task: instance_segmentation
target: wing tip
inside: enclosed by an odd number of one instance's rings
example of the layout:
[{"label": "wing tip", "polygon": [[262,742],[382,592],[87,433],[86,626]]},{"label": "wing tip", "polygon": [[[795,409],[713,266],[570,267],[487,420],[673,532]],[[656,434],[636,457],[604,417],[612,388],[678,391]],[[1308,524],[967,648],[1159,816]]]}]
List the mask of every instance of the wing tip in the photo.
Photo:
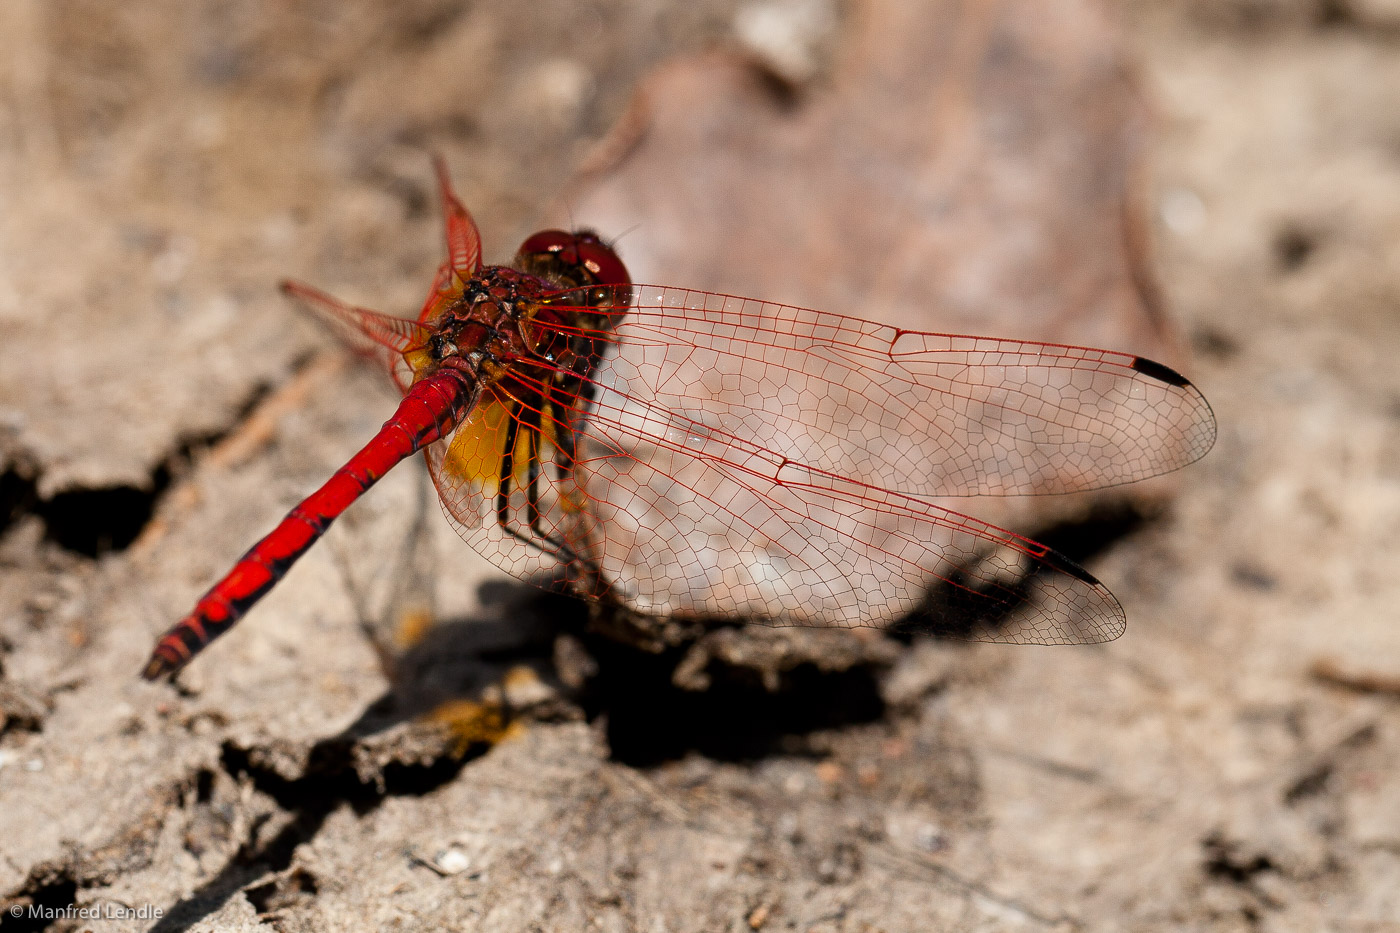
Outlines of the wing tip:
[{"label": "wing tip", "polygon": [[1127,624],[1126,614],[1116,596],[1095,576],[1077,562],[1062,553],[1046,547],[1036,558],[1044,568],[1068,576],[1085,584],[1102,605],[1088,616],[1094,623],[1090,626],[1077,629],[1073,638],[1067,641],[1077,644],[1094,644],[1114,641],[1125,633]]}]

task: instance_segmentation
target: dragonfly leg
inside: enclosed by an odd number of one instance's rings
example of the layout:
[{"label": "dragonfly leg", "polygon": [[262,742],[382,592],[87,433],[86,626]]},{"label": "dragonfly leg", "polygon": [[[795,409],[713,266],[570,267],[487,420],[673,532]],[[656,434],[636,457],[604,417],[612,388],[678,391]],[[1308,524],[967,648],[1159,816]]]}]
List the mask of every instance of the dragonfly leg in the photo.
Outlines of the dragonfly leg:
[{"label": "dragonfly leg", "polygon": [[[497,522],[504,531],[517,539],[557,558],[566,559],[569,552],[565,545],[544,532],[540,523],[539,504],[539,430],[540,414],[537,408],[517,400],[509,411],[500,463],[496,510]],[[527,454],[529,479],[526,491],[527,526],[531,533],[522,532],[513,526],[510,503],[516,468],[515,455],[522,425],[526,430]]]},{"label": "dragonfly leg", "polygon": [[528,479],[526,501],[527,522],[531,530],[541,539],[551,541],[550,536],[545,532],[540,523],[539,494],[540,440],[539,431],[540,415],[538,411],[527,407],[524,425],[526,431]]},{"label": "dragonfly leg", "polygon": [[518,441],[519,422],[517,413],[521,405],[517,401],[507,412],[506,436],[504,440],[499,469],[499,478],[496,507],[497,522],[501,527],[520,540],[531,543],[511,527],[509,506],[511,487],[515,469],[515,451]]},{"label": "dragonfly leg", "polygon": [[[525,498],[525,513],[529,518],[529,526],[539,540],[549,543],[549,552],[564,562],[572,562],[578,556],[564,539],[551,534],[540,524],[539,503],[540,445],[539,412],[535,412],[526,426],[531,430],[526,441],[529,445],[529,488]],[[573,471],[573,450],[564,450],[564,446],[573,447],[571,440],[566,443],[566,438],[561,438],[556,448],[560,456],[559,461],[554,462],[557,474],[553,481],[563,483]]]},{"label": "dragonfly leg", "polygon": [[[550,545],[545,549],[555,557],[565,561],[573,560],[573,552],[563,540],[547,532],[541,523],[540,500],[541,446],[543,413],[540,409],[526,405],[522,426],[527,430],[528,464],[528,482],[526,500],[528,524],[537,539]],[[561,463],[558,480],[563,480],[566,468]]]}]

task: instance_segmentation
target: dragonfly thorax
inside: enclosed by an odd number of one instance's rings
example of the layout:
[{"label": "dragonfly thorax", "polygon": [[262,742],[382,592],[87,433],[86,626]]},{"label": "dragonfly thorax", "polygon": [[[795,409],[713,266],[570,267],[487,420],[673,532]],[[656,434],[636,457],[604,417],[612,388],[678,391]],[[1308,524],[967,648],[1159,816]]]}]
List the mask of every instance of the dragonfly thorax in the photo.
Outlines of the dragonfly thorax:
[{"label": "dragonfly thorax", "polygon": [[536,277],[503,267],[485,266],[463,286],[461,294],[445,306],[434,320],[426,345],[429,359],[428,368],[434,370],[446,368],[457,370],[469,378],[493,382],[502,377],[510,366],[525,362],[549,362],[548,332],[531,325],[541,308],[540,298],[550,290],[548,284]]}]

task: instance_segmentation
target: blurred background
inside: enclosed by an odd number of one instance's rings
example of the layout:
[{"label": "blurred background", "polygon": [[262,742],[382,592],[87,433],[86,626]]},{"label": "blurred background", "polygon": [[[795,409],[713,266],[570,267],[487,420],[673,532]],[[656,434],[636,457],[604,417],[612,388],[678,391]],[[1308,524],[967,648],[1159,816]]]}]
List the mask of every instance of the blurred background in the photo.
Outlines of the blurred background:
[{"label": "blurred background", "polygon": [[[1400,912],[1400,367],[1400,5],[1393,0],[788,0],[672,3],[336,2],[12,0],[0,8],[0,903],[159,905],[157,928],[465,926],[481,929],[1395,929]],[[975,516],[1053,535],[1112,588],[1129,612],[1128,635],[1107,646],[1058,649],[893,641],[876,634],[728,629],[694,643],[632,646],[585,633],[577,606],[543,602],[508,584],[444,525],[419,467],[391,473],[260,607],[170,689],[135,680],[151,642],[257,537],[373,434],[395,403],[388,379],[351,359],[275,292],[286,275],[393,314],[414,313],[442,253],[428,154],[443,153],[496,263],[541,224],[590,224],[613,237],[637,279],[748,294],[921,328],[1096,345],[1148,355],[1183,369],[1216,407],[1221,439],[1206,460],[1164,481],[1082,501],[966,503]],[[399,639],[393,678],[360,628]],[[73,928],[6,909],[5,929]]]}]

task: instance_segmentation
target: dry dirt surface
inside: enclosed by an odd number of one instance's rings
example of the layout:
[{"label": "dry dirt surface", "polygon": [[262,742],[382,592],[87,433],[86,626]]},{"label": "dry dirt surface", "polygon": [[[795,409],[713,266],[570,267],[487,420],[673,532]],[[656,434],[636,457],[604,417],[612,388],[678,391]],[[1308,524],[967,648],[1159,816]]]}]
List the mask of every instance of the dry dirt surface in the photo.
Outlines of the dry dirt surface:
[{"label": "dry dirt surface", "polygon": [[[0,6],[0,927],[7,931],[472,929],[485,931],[1400,930],[1400,295],[1400,5],[1393,0],[773,0],[743,3],[252,0],[10,0]],[[255,539],[374,433],[395,404],[391,387],[276,295],[277,279],[293,274],[366,305],[405,314],[417,309],[441,250],[428,153],[444,154],[497,262],[542,221],[589,223],[614,236],[637,277],[825,308],[913,327],[1087,343],[1154,356],[1182,368],[1212,401],[1221,429],[1212,454],[1169,480],[1084,500],[960,503],[976,516],[1046,533],[1111,586],[1131,616],[1127,635],[1102,647],[1041,648],[887,638],[878,632],[618,624],[506,578],[454,536],[417,464],[395,470],[239,625],[169,686],[136,678],[153,640]]]}]

